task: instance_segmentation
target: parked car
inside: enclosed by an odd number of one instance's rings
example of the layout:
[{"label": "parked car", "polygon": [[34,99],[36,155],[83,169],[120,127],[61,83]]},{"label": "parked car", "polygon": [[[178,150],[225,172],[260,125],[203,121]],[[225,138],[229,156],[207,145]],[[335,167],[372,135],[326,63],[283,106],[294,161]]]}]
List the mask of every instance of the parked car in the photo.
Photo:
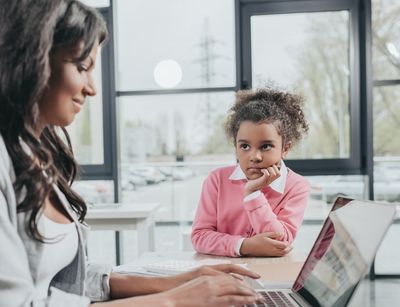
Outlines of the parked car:
[{"label": "parked car", "polygon": [[[309,177],[309,180],[311,188],[311,197],[324,200],[329,203],[332,203],[337,196],[343,194],[353,198],[363,199],[365,194],[364,190],[365,184],[361,176],[344,176],[339,175],[335,176],[323,176]],[[400,180],[394,180],[384,174],[376,174],[375,177],[374,187],[375,197],[376,200],[394,201],[400,201]]]},{"label": "parked car", "polygon": [[123,170],[121,174],[121,184],[122,190],[136,190],[140,187],[145,186],[147,183],[146,179],[142,176],[140,176],[130,172],[129,170]]},{"label": "parked car", "polygon": [[104,203],[108,203],[113,202],[114,198],[113,187],[113,185],[111,181],[106,181],[100,180],[98,181],[91,181],[90,184],[92,184],[96,189],[99,193],[101,202]]},{"label": "parked car", "polygon": [[91,204],[100,203],[101,201],[100,193],[99,192],[95,186],[91,184],[84,182],[78,181],[73,184],[72,189],[77,193],[84,199],[86,203]]},{"label": "parked car", "polygon": [[147,184],[156,184],[166,180],[166,176],[159,171],[159,170],[154,167],[131,167],[129,170],[131,174],[133,174],[141,177],[145,179]]},{"label": "parked car", "polygon": [[158,170],[168,178],[174,180],[184,180],[186,179],[194,176],[194,171],[190,168],[182,166],[171,167],[169,166],[164,166],[162,167],[158,167]]}]

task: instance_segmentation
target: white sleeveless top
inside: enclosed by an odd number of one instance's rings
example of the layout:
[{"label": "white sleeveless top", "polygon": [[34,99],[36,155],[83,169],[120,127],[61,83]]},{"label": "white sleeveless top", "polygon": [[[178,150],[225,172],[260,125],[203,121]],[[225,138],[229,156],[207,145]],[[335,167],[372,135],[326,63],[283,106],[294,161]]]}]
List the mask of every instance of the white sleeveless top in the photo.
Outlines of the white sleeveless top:
[{"label": "white sleeveless top", "polygon": [[44,241],[47,243],[41,243],[44,245],[43,254],[38,267],[38,273],[36,283],[36,298],[44,298],[48,296],[48,290],[51,281],[57,273],[72,262],[76,255],[78,250],[78,235],[75,223],[73,222],[66,224],[57,223],[42,214],[38,221],[38,229],[40,234],[44,236]]}]

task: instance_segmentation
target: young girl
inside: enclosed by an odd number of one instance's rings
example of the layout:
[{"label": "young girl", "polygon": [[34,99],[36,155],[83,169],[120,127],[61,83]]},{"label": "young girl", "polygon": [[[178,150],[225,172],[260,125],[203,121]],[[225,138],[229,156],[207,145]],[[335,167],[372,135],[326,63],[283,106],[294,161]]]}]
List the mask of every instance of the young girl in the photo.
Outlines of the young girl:
[{"label": "young girl", "polygon": [[299,96],[270,89],[238,91],[236,102],[232,108],[226,124],[227,135],[233,140],[239,165],[221,168],[213,171],[204,182],[198,210],[193,225],[191,238],[193,246],[198,252],[226,256],[283,256],[291,250],[291,245],[302,222],[309,193],[309,186],[307,180],[286,167],[283,161],[291,148],[308,129],[302,109],[302,100]]},{"label": "young girl", "polygon": [[[105,301],[94,306],[224,306],[252,304],[260,297],[231,273],[243,274],[255,278],[259,275],[232,264],[204,267],[172,277],[148,277],[113,273],[108,265],[89,265],[86,260],[85,243],[88,230],[84,222],[87,208],[82,198],[71,189],[77,169],[67,133],[64,127],[70,125],[85,103],[85,98],[96,94],[92,75],[96,62],[97,52],[107,35],[106,25],[98,12],[75,0],[0,0],[0,197],[0,303],[1,307],[16,306],[93,306],[92,301]],[[58,135],[63,131],[68,144]]]}]

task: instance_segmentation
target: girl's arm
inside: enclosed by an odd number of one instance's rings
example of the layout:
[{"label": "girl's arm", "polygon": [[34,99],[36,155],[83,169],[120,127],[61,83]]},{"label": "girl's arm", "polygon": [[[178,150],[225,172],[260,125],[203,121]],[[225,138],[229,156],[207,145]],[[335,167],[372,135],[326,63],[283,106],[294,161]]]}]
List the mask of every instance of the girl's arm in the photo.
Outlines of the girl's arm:
[{"label": "girl's arm", "polygon": [[247,213],[248,217],[253,229],[256,234],[267,232],[273,232],[282,234],[280,240],[288,242],[290,244],[292,243],[303,220],[304,213],[309,197],[309,184],[304,178],[299,176],[297,181],[291,183],[291,185],[284,196],[281,204],[279,204],[280,209],[277,214],[274,213],[268,201],[262,192],[257,198],[244,203],[244,207]]},{"label": "girl's arm", "polygon": [[218,194],[219,178],[215,173],[211,173],[204,182],[199,204],[193,224],[191,238],[193,247],[197,252],[222,256],[227,256],[236,257],[238,256],[235,250],[236,244],[242,237],[238,235],[233,235],[217,232],[217,216]]}]

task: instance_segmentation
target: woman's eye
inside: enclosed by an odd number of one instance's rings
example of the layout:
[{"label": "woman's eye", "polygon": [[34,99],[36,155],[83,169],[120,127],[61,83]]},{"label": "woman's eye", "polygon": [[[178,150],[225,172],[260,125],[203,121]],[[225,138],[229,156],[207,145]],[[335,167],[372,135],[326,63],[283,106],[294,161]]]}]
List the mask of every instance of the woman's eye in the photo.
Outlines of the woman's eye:
[{"label": "woman's eye", "polygon": [[249,148],[248,144],[240,144],[240,148],[245,150],[249,149]]},{"label": "woman's eye", "polygon": [[88,71],[88,67],[84,64],[80,63],[77,67],[78,67],[78,71],[80,72],[84,71]]},{"label": "woman's eye", "polygon": [[268,150],[273,147],[272,146],[271,144],[264,144],[263,146],[262,144],[262,149],[264,150]]}]

